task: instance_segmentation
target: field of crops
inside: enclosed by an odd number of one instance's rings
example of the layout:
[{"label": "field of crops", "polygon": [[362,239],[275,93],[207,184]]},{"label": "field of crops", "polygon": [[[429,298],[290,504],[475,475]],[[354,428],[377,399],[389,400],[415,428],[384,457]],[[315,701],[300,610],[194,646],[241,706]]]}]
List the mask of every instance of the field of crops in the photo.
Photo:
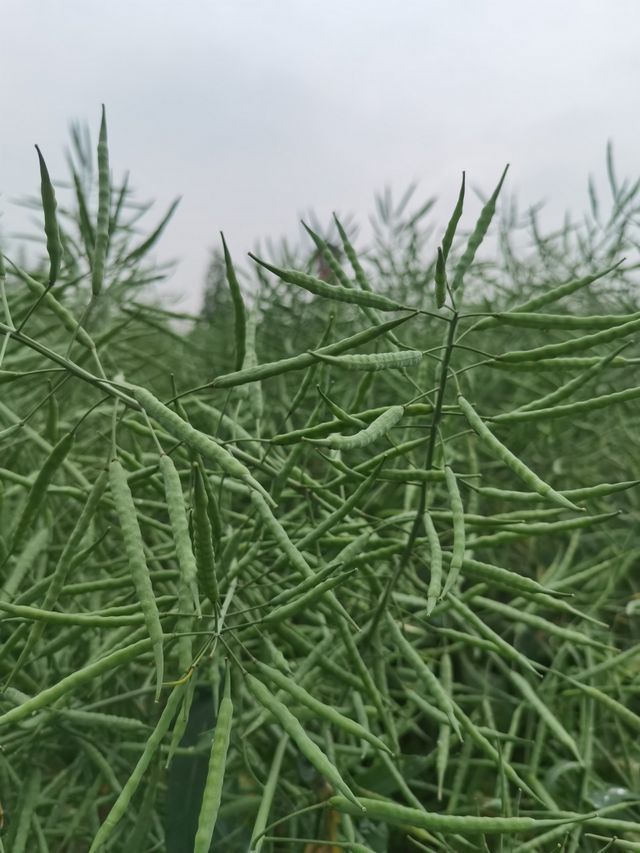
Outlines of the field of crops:
[{"label": "field of crops", "polygon": [[100,851],[367,853],[419,851],[568,851],[640,850],[639,556],[640,412],[637,184],[617,180],[609,155],[607,199],[591,191],[590,211],[580,223],[547,233],[540,214],[498,202],[504,174],[476,220],[466,212],[472,189],[452,187],[449,221],[433,224],[432,203],[380,195],[366,246],[346,220],[308,228],[308,245],[271,247],[244,260],[245,247],[225,244],[213,254],[203,312],[184,315],[157,301],[153,286],[168,272],[151,260],[174,207],[146,234],[139,225],[145,211],[110,160],[104,114],[97,148],[76,130],[67,180],[51,181],[41,151],[38,263],[0,253],[0,563],[0,798],[3,812],[0,848],[8,853],[96,853]]}]

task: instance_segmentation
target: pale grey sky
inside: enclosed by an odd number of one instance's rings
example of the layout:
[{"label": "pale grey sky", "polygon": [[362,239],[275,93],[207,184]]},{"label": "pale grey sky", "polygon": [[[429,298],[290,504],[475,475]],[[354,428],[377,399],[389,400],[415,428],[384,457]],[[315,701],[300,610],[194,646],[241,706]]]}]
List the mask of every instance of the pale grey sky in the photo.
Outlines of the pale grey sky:
[{"label": "pale grey sky", "polygon": [[507,192],[516,192],[524,205],[548,198],[550,215],[585,208],[587,173],[602,175],[606,140],[613,139],[619,173],[637,176],[640,133],[640,4],[635,0],[323,0],[146,0],[2,0],[3,45],[0,54],[0,209],[3,233],[21,230],[26,219],[13,200],[38,189],[35,141],[42,147],[54,177],[66,177],[63,153],[70,119],[88,120],[96,132],[101,101],[107,105],[112,168],[117,176],[128,170],[141,197],[158,199],[157,215],[178,194],[183,201],[163,240],[159,257],[182,259],[169,289],[182,295],[182,308],[197,307],[209,250],[223,228],[236,257],[241,257],[260,238],[296,234],[300,215],[313,209],[324,222],[334,209],[364,222],[372,207],[373,193],[388,183],[400,193],[415,178],[424,197],[437,193],[441,220],[448,216],[464,168],[472,184],[491,190],[506,161],[512,163]]}]

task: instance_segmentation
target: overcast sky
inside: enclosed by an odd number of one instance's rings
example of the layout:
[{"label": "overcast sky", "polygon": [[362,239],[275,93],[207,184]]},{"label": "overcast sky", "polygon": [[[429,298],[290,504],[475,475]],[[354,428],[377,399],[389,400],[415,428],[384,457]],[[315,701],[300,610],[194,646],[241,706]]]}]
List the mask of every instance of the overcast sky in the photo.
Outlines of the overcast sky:
[{"label": "overcast sky", "polygon": [[0,226],[6,235],[23,229],[25,220],[14,199],[38,191],[38,173],[33,143],[40,144],[54,177],[65,177],[64,151],[71,119],[87,120],[96,133],[101,102],[107,106],[112,167],[116,178],[128,170],[141,198],[158,199],[157,213],[179,194],[183,202],[163,240],[160,256],[182,260],[170,286],[185,309],[198,306],[208,253],[222,228],[236,257],[253,248],[258,238],[297,234],[299,216],[313,209],[323,223],[334,209],[364,221],[371,210],[373,193],[388,184],[399,193],[415,178],[423,195],[439,195],[438,217],[445,222],[457,192],[460,172],[465,168],[472,184],[490,191],[505,163],[512,163],[507,192],[516,193],[523,204],[549,199],[549,217],[569,207],[578,213],[585,207],[587,174],[603,175],[606,140],[613,139],[619,173],[637,177],[640,134],[640,3],[636,0],[440,0],[254,0],[2,0],[2,48],[0,52]]}]

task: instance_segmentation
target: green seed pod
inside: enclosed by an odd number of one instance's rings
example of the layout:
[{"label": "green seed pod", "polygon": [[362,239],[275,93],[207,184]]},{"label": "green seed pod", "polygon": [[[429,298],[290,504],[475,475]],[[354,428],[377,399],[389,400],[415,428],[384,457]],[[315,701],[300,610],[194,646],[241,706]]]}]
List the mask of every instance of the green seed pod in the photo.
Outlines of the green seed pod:
[{"label": "green seed pod", "polygon": [[246,328],[246,315],[244,303],[240,286],[236,275],[231,256],[226,243],[223,232],[221,232],[227,280],[232,301],[234,316],[235,344],[235,366],[236,370],[241,370],[244,364],[245,356]]},{"label": "green seed pod", "polygon": [[41,194],[44,217],[44,226],[46,238],[47,251],[50,263],[49,282],[49,289],[57,280],[63,255],[63,250],[56,213],[57,206],[54,188],[50,178],[46,164],[38,146],[36,144],[41,180]]},{"label": "green seed pod", "polygon": [[261,260],[249,252],[250,257],[258,264],[267,269],[285,282],[298,286],[318,296],[342,302],[373,308],[384,311],[412,310],[405,306],[383,295],[330,284],[322,280],[296,270],[279,268]]},{"label": "green seed pod", "polygon": [[104,848],[115,829],[128,811],[132,800],[154,756],[158,750],[180,706],[185,688],[183,683],[174,688],[153,731],[146,742],[142,753],[131,775],[125,784],[105,820],[94,837],[88,853],[97,853]]},{"label": "green seed pod", "polygon": [[295,700],[308,708],[320,718],[356,737],[367,741],[377,749],[392,754],[386,744],[358,723],[345,716],[331,706],[319,701],[304,688],[298,684],[292,679],[273,667],[257,661],[256,665],[260,673],[290,695]]},{"label": "green seed pod", "polygon": [[[513,307],[512,311],[518,313],[525,313],[534,312],[545,305],[551,304],[593,283],[619,267],[622,262],[621,261],[600,272],[583,277],[571,280],[551,289],[544,289],[541,295],[530,299]],[[483,318],[474,325],[474,330],[480,330],[496,325],[498,321],[495,316]]]},{"label": "green seed pod", "polygon": [[421,656],[406,638],[392,617],[387,613],[387,623],[390,628],[392,637],[398,649],[402,655],[416,670],[419,676],[424,682],[428,692],[435,700],[439,707],[443,711],[456,734],[461,738],[461,729],[455,714],[455,708],[452,698],[448,696],[441,683]]},{"label": "green seed pod", "polygon": [[298,720],[289,710],[286,706],[273,696],[263,683],[249,673],[245,677],[247,687],[256,700],[267,710],[271,712],[283,729],[291,738],[301,752],[317,770],[322,775],[338,790],[343,794],[346,799],[362,812],[364,810],[355,796],[342,778],[338,770],[308,735]]},{"label": "green seed pod", "polygon": [[541,698],[538,691],[534,689],[524,677],[514,671],[510,671],[509,676],[530,707],[534,708],[546,724],[550,732],[573,753],[578,762],[582,763],[581,753],[575,741]]},{"label": "green seed pod", "polygon": [[88,333],[80,326],[70,311],[58,301],[56,297],[40,282],[30,276],[23,270],[9,260],[11,267],[20,280],[25,283],[32,294],[38,298],[42,298],[43,305],[47,307],[58,319],[67,330],[77,336],[78,341],[91,351],[95,351],[95,345]]},{"label": "green seed pod", "polygon": [[415,366],[422,360],[422,353],[418,350],[402,350],[404,351],[336,356],[324,355],[318,352],[311,353],[317,358],[329,364],[349,370],[377,371],[394,368],[403,368]]},{"label": "green seed pod", "polygon": [[499,325],[513,326],[522,328],[572,330],[606,330],[640,318],[640,312],[630,314],[616,315],[577,316],[572,314],[548,314],[524,312],[502,312],[491,315],[497,320]]},{"label": "green seed pod", "polygon": [[[304,369],[314,364],[316,360],[313,354],[309,353],[302,354],[259,365],[253,369],[236,371],[216,378],[209,384],[216,388],[232,387],[286,373],[290,371]],[[365,344],[381,336],[389,334],[391,330],[415,316],[415,313],[375,325],[335,343],[323,347],[313,352],[322,354],[337,355]]]},{"label": "green seed pod", "polygon": [[273,505],[273,500],[258,481],[252,475],[245,465],[212,438],[200,432],[161,402],[148,390],[139,386],[130,386],[131,393],[149,415],[157,420],[170,434],[184,442],[198,453],[221,468],[228,476],[241,480],[251,489],[256,491],[266,500],[269,505]]},{"label": "green seed pod", "polygon": [[640,318],[638,318],[604,330],[574,338],[558,343],[548,344],[528,350],[518,350],[500,354],[496,358],[504,363],[513,364],[523,362],[538,361],[567,355],[623,338],[634,333],[640,329]]},{"label": "green seed pod", "polygon": [[[437,795],[439,800],[442,800],[443,788],[446,771],[449,757],[450,739],[451,728],[446,719],[440,724],[437,745],[436,767],[437,773]],[[444,653],[442,657],[440,671],[440,680],[447,695],[452,697],[452,668],[450,654]]]},{"label": "green seed pod", "polygon": [[465,398],[458,394],[458,403],[469,424],[487,447],[498,459],[502,461],[528,485],[541,496],[546,497],[563,507],[578,511],[582,510],[543,481],[496,438]]},{"label": "green seed pod", "polygon": [[[458,833],[462,835],[486,833],[513,834],[571,824],[576,817],[559,819],[538,819],[524,816],[516,817],[492,817],[486,816],[438,814],[404,806],[388,800],[364,798],[360,799],[369,819],[383,821],[390,824],[408,827],[417,827],[428,831]],[[359,812],[347,798],[335,795],[328,800],[330,807],[354,816],[359,816]]]},{"label": "green seed pod", "polygon": [[220,806],[227,756],[231,735],[233,716],[233,703],[231,698],[230,679],[230,670],[227,668],[223,698],[219,707],[214,735],[212,743],[206,780],[194,844],[194,853],[208,853],[216,823]]},{"label": "green seed pod", "polygon": [[457,228],[458,223],[462,215],[465,195],[465,186],[466,176],[463,170],[461,184],[456,205],[446,229],[442,242],[442,248],[443,258],[446,263]]},{"label": "green seed pod", "polygon": [[47,488],[53,477],[65,460],[73,445],[75,437],[75,432],[71,431],[64,436],[53,448],[38,474],[30,490],[24,507],[19,517],[12,535],[12,542],[11,549],[15,550],[19,547],[33,522],[40,510],[47,494]]},{"label": "green seed pod", "polygon": [[311,238],[315,245],[319,255],[341,286],[347,289],[353,288],[353,285],[338,261],[336,257],[338,250],[333,248],[323,239],[302,221],[301,223],[307,233]]},{"label": "green seed pod", "polygon": [[[243,370],[249,370],[257,367],[258,361],[255,342],[257,318],[255,309],[249,313],[246,325],[245,350],[245,354],[243,362],[241,366]],[[262,384],[258,381],[252,383],[248,383],[239,387],[237,392],[241,398],[248,398],[249,405],[253,416],[258,421],[262,418],[263,410]]]},{"label": "green seed pod", "polygon": [[306,609],[326,592],[343,583],[352,572],[344,572],[314,584],[312,588],[308,589],[303,593],[292,600],[278,606],[263,616],[261,622],[270,625],[285,621],[298,612]]},{"label": "green seed pod", "polygon": [[140,655],[150,651],[152,647],[151,639],[145,639],[131,644],[107,655],[68,675],[52,686],[44,689],[34,696],[29,698],[19,705],[0,715],[0,727],[27,719],[34,712],[47,707],[55,702],[60,698],[73,692],[109,670],[118,667]]},{"label": "green seed pod", "polygon": [[334,449],[347,450],[364,448],[381,438],[399,422],[404,414],[404,406],[399,405],[390,407],[365,428],[351,436],[337,435],[324,439],[307,439],[312,443],[318,446],[326,446]]},{"label": "green seed pod", "polygon": [[499,423],[509,423],[530,422],[540,420],[548,421],[552,419],[570,416],[580,416],[586,413],[640,398],[640,385],[624,390],[603,395],[590,399],[567,404],[524,411],[514,411],[495,416],[491,421]]},{"label": "green seed pod", "polygon": [[452,555],[448,573],[443,592],[444,597],[454,586],[462,569],[465,553],[465,525],[464,508],[459,490],[456,476],[448,464],[445,468],[445,479],[452,513],[453,535],[453,544]]},{"label": "green seed pod", "polygon": [[478,219],[475,227],[469,238],[465,250],[456,267],[451,287],[452,291],[456,291],[462,286],[465,274],[470,267],[477,251],[487,233],[495,212],[497,200],[509,167],[507,164],[493,193],[483,208]]},{"label": "green seed pod", "polygon": [[435,273],[435,286],[436,304],[438,308],[442,308],[445,304],[448,284],[447,280],[444,254],[442,248],[438,246]]},{"label": "green seed pod", "polygon": [[159,465],[163,478],[167,508],[172,528],[178,561],[181,570],[184,583],[192,598],[196,613],[200,616],[200,605],[198,591],[196,561],[193,552],[190,536],[184,496],[179,474],[171,457],[165,454],[160,457]]},{"label": "green seed pod", "polygon": [[112,496],[118,516],[132,578],[144,616],[146,627],[153,646],[156,669],[156,702],[160,695],[164,671],[163,636],[158,610],[145,556],[142,535],[138,524],[137,513],[125,472],[119,460],[113,459],[109,466],[109,476]]},{"label": "green seed pod", "polygon": [[427,595],[427,615],[430,615],[441,595],[442,587],[442,551],[438,535],[432,519],[428,511],[425,511],[423,518],[429,546],[429,555],[430,577]]},{"label": "green seed pod", "polygon": [[194,468],[195,482],[193,500],[193,527],[195,558],[197,567],[197,575],[199,584],[211,602],[215,610],[218,605],[219,594],[215,563],[212,531],[207,510],[207,497],[204,487],[202,475],[197,464]]},{"label": "green seed pod", "polygon": [[92,267],[92,294],[95,299],[102,291],[106,258],[109,239],[111,189],[110,185],[109,162],[106,117],[105,109],[103,104],[97,152],[98,170],[98,209]]},{"label": "green seed pod", "polygon": [[353,246],[349,240],[346,231],[334,212],[333,219],[344,247],[345,254],[350,263],[357,283],[362,290],[367,291],[371,291],[370,285]]}]

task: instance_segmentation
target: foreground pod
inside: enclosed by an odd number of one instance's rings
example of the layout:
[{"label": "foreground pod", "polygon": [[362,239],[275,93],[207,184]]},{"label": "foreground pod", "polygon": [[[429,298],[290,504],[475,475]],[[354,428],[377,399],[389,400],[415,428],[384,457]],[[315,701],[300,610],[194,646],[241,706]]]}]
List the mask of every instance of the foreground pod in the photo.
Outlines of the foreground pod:
[{"label": "foreground pod", "polygon": [[[592,815],[587,815],[566,819],[537,819],[529,817],[491,817],[467,815],[462,816],[428,812],[400,805],[394,802],[367,798],[359,799],[366,811],[366,817],[371,820],[377,820],[397,826],[412,827],[439,832],[466,834],[475,834],[488,833],[512,835],[519,833],[552,828],[588,819]],[[334,796],[327,801],[330,807],[353,816],[363,815],[349,800],[341,796]]]},{"label": "foreground pod", "polygon": [[397,425],[404,415],[404,406],[399,405],[390,407],[365,428],[350,436],[336,435],[323,439],[307,439],[310,443],[335,449],[342,450],[360,449],[366,447],[386,435],[393,427]]},{"label": "foreground pod", "polygon": [[418,350],[404,350],[404,351],[363,354],[352,354],[340,356],[330,356],[319,353],[312,353],[315,357],[328,364],[348,370],[367,371],[375,372],[387,369],[411,367],[419,364],[422,358],[422,353]]},{"label": "foreground pod", "polygon": [[563,507],[577,511],[581,511],[581,509],[546,483],[498,440],[466,399],[459,393],[458,398],[458,404],[469,424],[486,446],[498,459],[502,461],[528,485],[541,496],[549,499]]},{"label": "foreground pod", "polygon": [[309,736],[298,720],[283,703],[278,700],[266,687],[263,683],[249,673],[245,676],[247,687],[256,700],[267,710],[271,713],[303,754],[322,776],[327,778],[336,789],[343,792],[345,800],[353,807],[356,814],[362,814],[363,808],[344,780],[335,766]]},{"label": "foreground pod", "polygon": [[109,477],[112,497],[117,511],[129,566],[148,633],[153,647],[156,670],[156,700],[159,699],[164,672],[163,635],[159,613],[150,577],[145,555],[143,538],[138,523],[136,509],[125,472],[119,460],[113,459],[109,466]]},{"label": "foreground pod", "polygon": [[193,427],[165,405],[145,388],[138,386],[132,386],[130,390],[137,401],[149,416],[153,417],[165,429],[177,439],[183,441],[195,451],[218,466],[229,476],[242,481],[251,489],[259,493],[273,507],[274,502],[262,486],[252,475],[247,467],[213,439]]},{"label": "foreground pod", "polygon": [[194,847],[194,853],[205,853],[209,850],[220,806],[227,756],[230,740],[233,717],[233,703],[231,698],[230,677],[230,671],[228,666],[225,681],[224,694],[219,708],[209,761],[206,783],[202,801]]}]

